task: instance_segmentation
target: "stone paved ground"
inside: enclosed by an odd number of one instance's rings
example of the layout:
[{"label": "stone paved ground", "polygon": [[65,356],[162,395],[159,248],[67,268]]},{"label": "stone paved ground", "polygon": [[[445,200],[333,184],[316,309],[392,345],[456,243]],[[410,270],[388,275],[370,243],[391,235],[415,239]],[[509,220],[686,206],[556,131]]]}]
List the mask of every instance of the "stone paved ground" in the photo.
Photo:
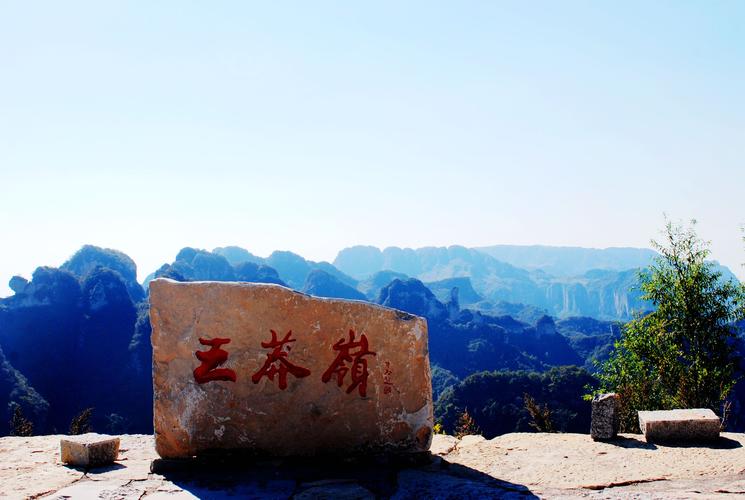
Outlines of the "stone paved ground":
[{"label": "stone paved ground", "polygon": [[59,436],[11,437],[0,438],[0,498],[96,498],[113,499],[134,498],[163,499],[208,498],[391,498],[404,499],[427,498],[681,498],[742,497],[745,493],[745,434],[725,434],[717,444],[706,446],[666,446],[646,444],[640,436],[626,435],[611,443],[593,442],[587,434],[510,434],[490,440],[471,435],[461,440],[448,436],[435,436],[432,459],[420,464],[395,464],[369,460],[365,463],[320,461],[296,462],[278,461],[223,463],[201,461],[188,463],[156,462],[156,473],[151,472],[151,465],[156,458],[152,436],[124,435],[119,459],[115,466],[87,471],[67,467],[59,463]]}]

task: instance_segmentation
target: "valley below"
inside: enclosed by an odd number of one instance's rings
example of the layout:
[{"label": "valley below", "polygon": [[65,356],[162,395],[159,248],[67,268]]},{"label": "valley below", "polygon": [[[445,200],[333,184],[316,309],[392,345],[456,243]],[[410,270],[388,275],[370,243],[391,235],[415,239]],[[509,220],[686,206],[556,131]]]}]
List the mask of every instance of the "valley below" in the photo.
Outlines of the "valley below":
[{"label": "valley below", "polygon": [[[276,284],[313,296],[368,301],[427,318],[436,420],[446,432],[455,432],[460,417],[467,411],[487,439],[511,432],[534,431],[524,402],[527,395],[552,410],[554,430],[565,432],[588,432],[590,404],[582,397],[596,386],[596,363],[606,359],[626,319],[645,310],[632,286],[640,265],[651,262],[654,252],[637,249],[612,249],[597,251],[537,247],[474,249],[459,247],[410,249],[354,247],[340,251],[334,263],[310,261],[290,252],[277,251],[262,259],[239,247],[221,247],[210,251],[184,247],[170,263],[166,263],[139,283],[135,261],[120,251],[86,245],[58,268],[40,266],[29,280],[16,275],[9,282],[14,293],[0,302],[0,435],[13,433],[11,421],[17,414],[31,423],[34,435],[66,432],[73,418],[90,408],[93,431],[116,433],[152,433],[152,381],[148,282],[161,277],[181,281],[240,281]],[[745,430],[740,383],[734,392],[728,430]],[[526,267],[496,259],[493,254]]]}]

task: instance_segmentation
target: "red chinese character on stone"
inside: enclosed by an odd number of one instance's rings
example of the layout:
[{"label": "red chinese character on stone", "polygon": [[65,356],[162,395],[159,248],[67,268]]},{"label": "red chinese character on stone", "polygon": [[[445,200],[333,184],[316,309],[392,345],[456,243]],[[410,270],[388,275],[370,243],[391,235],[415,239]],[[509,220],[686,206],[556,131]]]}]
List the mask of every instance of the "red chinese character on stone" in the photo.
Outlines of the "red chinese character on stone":
[{"label": "red chinese character on stone", "polygon": [[[345,342],[345,338],[342,338],[334,344],[333,349],[339,351],[335,359],[322,376],[322,380],[325,384],[335,375],[339,388],[343,385],[346,374],[350,373],[351,383],[345,392],[350,393],[356,388],[359,388],[359,394],[364,397],[366,396],[367,381],[368,376],[367,361],[364,356],[374,356],[377,354],[369,350],[367,337],[363,334],[361,335],[359,341],[355,341],[355,332],[349,329],[349,341]],[[351,362],[351,368],[346,365]],[[351,351],[356,348],[356,353]]]},{"label": "red chinese character on stone", "polygon": [[194,377],[197,383],[201,384],[212,381],[236,381],[236,375],[233,370],[225,368],[216,368],[226,362],[228,358],[228,352],[219,347],[232,341],[227,338],[216,338],[208,340],[199,337],[200,344],[212,347],[207,351],[196,351],[195,355],[202,364],[193,371]]},{"label": "red chinese character on stone", "polygon": [[279,374],[279,387],[282,391],[287,388],[287,374],[289,373],[298,378],[308,377],[312,373],[307,369],[293,364],[287,360],[288,355],[291,348],[288,344],[297,340],[291,338],[291,330],[280,340],[277,339],[277,334],[274,330],[270,330],[272,335],[272,340],[268,342],[261,342],[261,346],[265,348],[273,348],[271,352],[267,353],[267,357],[261,369],[252,376],[252,380],[256,385],[265,375],[269,380],[274,381],[274,375]]}]

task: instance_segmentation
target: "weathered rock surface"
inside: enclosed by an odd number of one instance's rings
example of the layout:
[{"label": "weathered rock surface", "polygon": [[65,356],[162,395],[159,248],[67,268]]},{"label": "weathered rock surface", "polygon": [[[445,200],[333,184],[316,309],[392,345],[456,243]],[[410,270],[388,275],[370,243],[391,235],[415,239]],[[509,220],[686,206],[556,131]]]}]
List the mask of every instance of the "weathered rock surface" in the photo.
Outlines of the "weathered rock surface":
[{"label": "weathered rock surface", "polygon": [[462,448],[473,445],[478,444],[485,441],[484,437],[480,435],[466,435],[459,439],[457,446]]},{"label": "weathered rock surface", "polygon": [[721,422],[719,418],[711,409],[679,409],[675,410],[638,411],[640,428],[646,439],[651,442],[662,441],[704,441],[715,440],[719,437]]},{"label": "weathered rock surface", "polygon": [[445,455],[453,451],[460,441],[459,439],[453,436],[447,435],[437,435],[433,441],[431,446],[430,451],[432,455]]},{"label": "weathered rock surface", "polygon": [[60,440],[60,447],[61,461],[72,466],[83,467],[99,467],[105,465],[112,464],[116,459],[118,455],[121,440],[117,437],[92,433],[87,433],[82,435],[70,436],[66,436]]},{"label": "weathered rock surface", "polygon": [[113,466],[85,471],[63,465],[60,460],[59,439],[64,436],[0,437],[0,498],[109,498],[183,499],[206,498],[365,498],[373,495],[380,498],[573,498],[704,498],[745,495],[745,435],[724,433],[719,440],[705,445],[667,446],[644,442],[642,435],[622,435],[608,442],[593,441],[587,434],[505,434],[492,440],[469,439],[464,443],[449,436],[434,436],[433,450],[450,450],[421,465],[393,466],[382,463],[331,463],[315,458],[300,462],[275,459],[226,467],[224,462],[212,467],[198,461],[182,472],[150,473],[151,463],[157,459],[153,436],[122,435],[120,456]]},{"label": "weathered rock surface", "polygon": [[619,396],[615,393],[609,393],[605,394],[599,394],[594,397],[592,401],[591,426],[591,437],[595,440],[608,440],[616,437],[618,433],[620,424],[619,411]]},{"label": "weathered rock surface", "polygon": [[429,449],[433,422],[433,411],[426,320],[396,310],[357,301],[314,298],[280,286],[249,283],[202,282],[180,283],[160,278],[150,283],[154,392],[154,421],[157,453],[166,458],[189,457],[208,450],[241,448],[260,455],[280,456],[362,454],[373,452],[417,452]]}]

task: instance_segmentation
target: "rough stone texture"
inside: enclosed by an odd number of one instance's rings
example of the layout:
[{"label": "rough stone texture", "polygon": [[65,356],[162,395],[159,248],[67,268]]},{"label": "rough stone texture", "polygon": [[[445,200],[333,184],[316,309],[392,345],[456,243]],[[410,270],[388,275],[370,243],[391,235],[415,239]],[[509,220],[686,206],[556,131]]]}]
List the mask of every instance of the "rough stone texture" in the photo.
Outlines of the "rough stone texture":
[{"label": "rough stone texture", "polygon": [[[392,467],[377,463],[339,465],[314,458],[300,462],[275,459],[235,466],[228,470],[197,465],[180,473],[159,474],[150,472],[151,463],[157,458],[153,436],[122,435],[119,459],[112,466],[85,471],[64,465],[60,460],[59,439],[64,436],[0,437],[0,499],[39,498],[136,498],[173,500],[203,498],[328,498],[328,495],[412,499],[419,498],[698,498],[725,497],[745,494],[745,435],[724,433],[717,442],[683,446],[646,443],[641,435],[620,435],[615,441],[594,442],[585,434],[522,433],[506,435],[462,446],[459,440],[449,452],[419,466]],[[432,449],[451,448],[453,437],[436,435]]]},{"label": "rough stone texture", "polygon": [[480,435],[465,435],[458,441],[457,447],[461,448],[477,444],[486,441],[484,437]]},{"label": "rough stone texture", "polygon": [[[150,283],[154,392],[154,422],[157,452],[164,458],[189,457],[208,450],[241,448],[257,454],[274,456],[364,454],[372,452],[425,452],[431,443],[433,412],[426,320],[409,314],[359,301],[314,298],[277,285],[245,283],[205,282],[180,283],[160,278]],[[228,360],[211,373],[226,375],[232,371],[236,380],[220,380],[197,383],[194,370],[201,365],[195,353],[216,348],[200,344],[200,339],[228,338],[230,343],[220,346]],[[308,371],[286,373],[286,388],[281,389],[282,371],[261,372],[270,365],[269,353],[278,353],[285,360]],[[341,365],[333,365],[354,331],[356,345]],[[359,344],[364,335],[371,353],[363,356],[354,370],[354,359],[365,347]],[[276,348],[267,346],[274,336],[277,341],[293,340]],[[332,366],[341,368],[324,380],[324,374]],[[364,387],[363,367],[366,363],[368,376]],[[281,370],[281,360],[272,364]],[[356,372],[358,385],[351,384]]]},{"label": "rough stone texture", "polygon": [[698,495],[712,494],[718,490],[744,489],[740,483],[745,479],[745,435],[725,433],[715,442],[684,446],[647,443],[641,435],[621,434],[613,441],[593,441],[585,434],[535,433],[511,433],[468,446],[459,445],[450,453],[441,457],[444,461],[462,466],[469,472],[477,471],[491,477],[526,487],[536,495],[547,498],[589,496],[591,492],[597,492],[600,497],[617,498],[625,496],[627,491],[655,493],[640,498],[667,498],[667,494],[659,495],[671,489],[690,488],[683,497],[695,496],[690,491],[699,491]]},{"label": "rough stone texture", "polygon": [[640,428],[646,439],[651,442],[662,441],[702,441],[715,440],[719,437],[721,421],[711,409],[678,409],[676,410],[638,411]]},{"label": "rough stone texture", "polygon": [[117,437],[92,433],[87,433],[82,435],[70,436],[66,436],[60,440],[60,449],[61,461],[72,466],[83,467],[98,467],[111,464],[117,459],[121,440]]},{"label": "rough stone texture", "polygon": [[436,455],[445,455],[453,451],[459,442],[459,439],[453,436],[442,434],[436,436],[436,440],[434,438],[430,449],[431,454]]},{"label": "rough stone texture", "polygon": [[608,393],[606,394],[599,394],[594,397],[592,401],[591,426],[591,436],[593,440],[607,440],[615,438],[618,433],[620,424],[618,402],[619,404],[619,396],[615,393]]}]

